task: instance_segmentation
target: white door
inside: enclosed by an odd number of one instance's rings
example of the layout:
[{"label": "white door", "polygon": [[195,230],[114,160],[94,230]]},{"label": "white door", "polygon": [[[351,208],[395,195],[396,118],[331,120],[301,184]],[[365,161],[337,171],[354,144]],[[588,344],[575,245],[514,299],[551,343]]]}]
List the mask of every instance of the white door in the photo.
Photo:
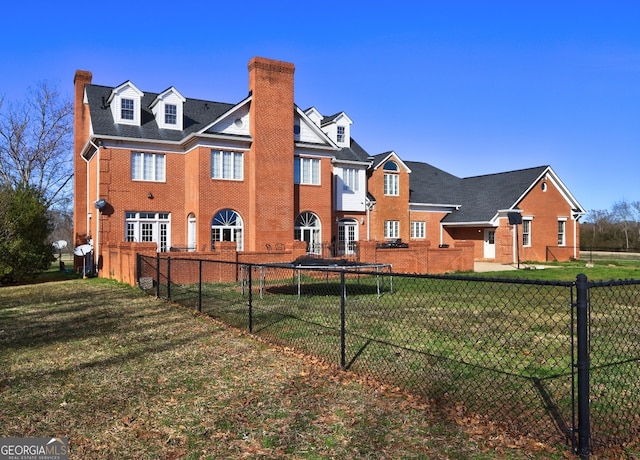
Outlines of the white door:
[{"label": "white door", "polygon": [[188,251],[196,251],[196,218],[192,213],[188,217],[188,236],[187,241],[188,247]]},{"label": "white door", "polygon": [[495,259],[495,229],[484,229],[484,259]]},{"label": "white door", "polygon": [[351,255],[355,254],[356,242],[358,238],[357,229],[358,231],[357,222],[353,220],[344,220],[339,222],[338,227],[338,255]]}]

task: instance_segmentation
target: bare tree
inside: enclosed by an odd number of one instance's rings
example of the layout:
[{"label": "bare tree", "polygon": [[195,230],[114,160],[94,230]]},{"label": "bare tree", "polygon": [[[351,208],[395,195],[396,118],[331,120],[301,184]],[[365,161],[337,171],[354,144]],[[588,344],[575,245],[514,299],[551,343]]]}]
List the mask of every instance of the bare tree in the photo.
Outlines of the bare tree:
[{"label": "bare tree", "polygon": [[28,187],[37,191],[48,208],[58,205],[63,207],[71,201],[73,166],[72,155],[73,137],[73,102],[62,97],[56,89],[45,82],[41,82],[28,90],[25,100],[18,103],[4,103],[0,98],[0,183],[15,189]]}]

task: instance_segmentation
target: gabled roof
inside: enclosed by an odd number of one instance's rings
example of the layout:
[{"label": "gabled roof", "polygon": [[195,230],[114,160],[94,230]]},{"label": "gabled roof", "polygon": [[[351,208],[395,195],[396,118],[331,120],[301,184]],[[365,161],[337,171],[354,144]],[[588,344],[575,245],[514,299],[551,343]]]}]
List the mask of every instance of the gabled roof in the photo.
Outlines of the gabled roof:
[{"label": "gabled roof", "polygon": [[505,210],[515,208],[524,195],[543,174],[549,170],[549,166],[540,166],[532,168],[465,178],[460,181],[460,186],[457,197],[461,205],[460,209],[448,215],[443,219],[443,223],[453,224],[468,223],[487,223],[494,219],[499,210]]},{"label": "gabled roof", "polygon": [[394,151],[389,151],[373,156],[372,159],[373,160],[372,167],[374,169],[376,169],[385,163],[390,159],[393,158],[393,161],[399,163],[401,167],[406,168],[407,172],[411,173],[411,169],[407,165]]},{"label": "gabled roof", "polygon": [[87,100],[89,104],[92,129],[94,135],[99,136],[126,137],[140,139],[151,139],[165,141],[180,141],[190,134],[198,132],[203,129],[236,105],[186,98],[184,105],[184,130],[174,130],[160,129],[149,107],[158,98],[158,93],[144,93],[141,102],[141,126],[135,126],[115,123],[112,112],[106,104],[114,88],[95,85],[86,85],[85,88]]}]

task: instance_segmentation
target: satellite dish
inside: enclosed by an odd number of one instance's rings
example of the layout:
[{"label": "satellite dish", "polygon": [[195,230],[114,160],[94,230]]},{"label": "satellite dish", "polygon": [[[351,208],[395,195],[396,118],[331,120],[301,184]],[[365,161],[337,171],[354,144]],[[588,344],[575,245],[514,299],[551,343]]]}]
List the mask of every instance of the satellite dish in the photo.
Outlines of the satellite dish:
[{"label": "satellite dish", "polygon": [[67,242],[64,240],[59,240],[53,243],[52,244],[55,250],[61,250],[67,247]]},{"label": "satellite dish", "polygon": [[106,206],[106,200],[104,199],[100,199],[94,202],[94,207],[99,210],[100,210]]},{"label": "satellite dish", "polygon": [[92,251],[93,247],[91,245],[87,244],[82,244],[84,245],[77,246],[74,250],[74,255],[79,256],[84,256]]}]

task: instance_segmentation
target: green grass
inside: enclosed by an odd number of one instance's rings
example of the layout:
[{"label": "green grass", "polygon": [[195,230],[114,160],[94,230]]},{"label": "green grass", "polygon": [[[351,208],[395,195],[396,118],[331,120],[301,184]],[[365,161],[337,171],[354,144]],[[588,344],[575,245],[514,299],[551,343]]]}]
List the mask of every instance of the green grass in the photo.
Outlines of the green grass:
[{"label": "green grass", "polygon": [[0,436],[69,436],[72,459],[152,459],[287,458],[296,459],[433,458],[480,459],[563,458],[567,448],[507,433],[499,426],[481,419],[443,412],[435,403],[403,392],[394,387],[339,370],[316,359],[294,353],[290,349],[271,346],[182,307],[148,297],[139,290],[103,279],[89,279],[0,288]]}]

